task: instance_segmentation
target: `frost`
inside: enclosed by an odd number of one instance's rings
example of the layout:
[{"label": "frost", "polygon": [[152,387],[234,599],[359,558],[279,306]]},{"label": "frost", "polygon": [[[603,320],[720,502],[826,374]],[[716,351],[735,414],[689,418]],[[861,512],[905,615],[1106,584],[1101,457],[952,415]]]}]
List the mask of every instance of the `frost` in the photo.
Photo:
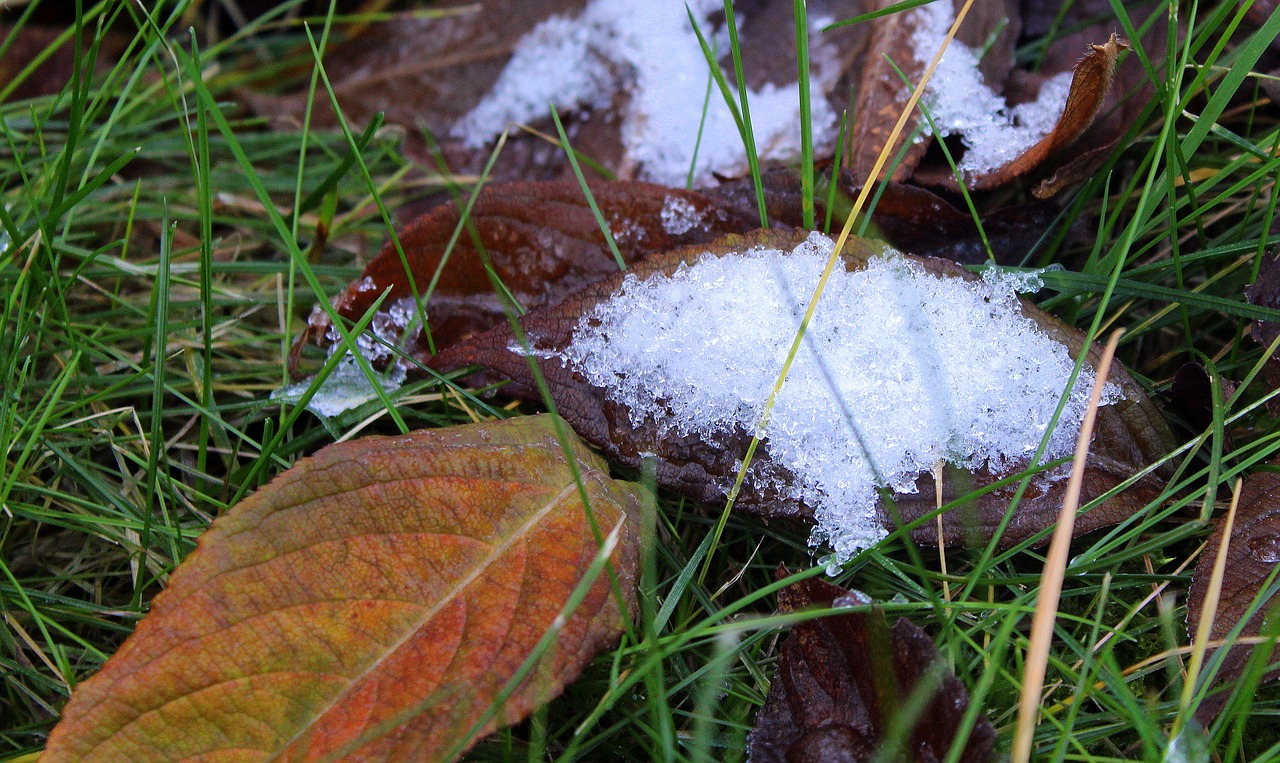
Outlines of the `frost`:
[{"label": "frost", "polygon": [[998,291],[1007,291],[1015,293],[1035,293],[1045,286],[1041,276],[1047,269],[1034,269],[1028,270],[1008,269],[990,263],[982,275],[983,280],[989,283]]},{"label": "frost", "polygon": [[[1036,100],[1011,107],[984,82],[977,52],[958,40],[952,40],[926,88],[924,101],[930,115],[942,136],[961,134],[966,150],[956,166],[963,173],[988,174],[1015,159],[1050,133],[1064,110],[1072,79],[1072,71],[1062,72],[1044,82]],[[909,12],[917,15],[911,45],[914,56],[919,63],[927,65],[940,47],[955,17],[951,1],[931,2]]]},{"label": "frost", "polygon": [[[336,367],[320,386],[307,405],[307,409],[321,417],[333,417],[378,398],[378,394],[351,355],[348,354],[337,362]],[[278,389],[272,393],[271,400],[297,403],[314,383],[314,377]],[[403,368],[396,366],[385,376],[378,379],[384,391],[390,392],[400,388],[406,375]]]},{"label": "frost", "polygon": [[[745,149],[734,120],[718,91],[713,91],[702,125],[708,77],[706,59],[688,20],[690,10],[703,31],[712,29],[711,16],[724,9],[721,0],[633,2],[629,0],[592,0],[577,18],[551,17],[523,36],[498,81],[473,110],[457,122],[450,133],[475,149],[483,146],[511,125],[545,117],[549,106],[599,108],[610,105],[614,91],[625,90],[629,96],[621,130],[627,160],[644,178],[671,185],[684,184],[697,150],[696,180],[710,180],[712,172],[735,175],[745,167]],[[799,155],[798,82],[782,87],[770,84],[747,93],[758,150],[762,158],[787,159]],[[823,44],[816,30],[827,20],[814,18],[812,119],[815,144],[821,147],[833,142],[837,117],[821,91],[833,86],[839,75],[836,52],[831,44]],[[728,49],[727,35],[714,41],[720,51]]]},{"label": "frost", "polygon": [[660,218],[664,231],[670,235],[681,235],[696,227],[701,226],[705,228],[705,223],[700,212],[689,200],[679,196],[667,196],[664,200],[664,205],[660,212]]},{"label": "frost", "polygon": [[[975,282],[936,276],[892,251],[852,274],[839,268],[828,283],[763,437],[769,458],[754,461],[747,477],[758,488],[778,488],[785,497],[813,505],[818,523],[812,542],[830,544],[840,562],[886,536],[876,488],[912,493],[915,479],[943,460],[964,468],[988,467],[997,474],[1024,467],[1044,437],[1075,364],[1068,351],[1021,314],[1016,290],[1033,285],[1025,279],[998,276]],[[817,232],[791,253],[765,249],[719,258],[709,254],[668,276],[628,277],[616,293],[582,317],[564,354],[568,364],[628,409],[636,424],[651,418],[675,435],[695,435],[713,445],[723,444],[728,433],[755,429],[833,244]],[[1094,372],[1086,365],[1071,390],[1058,426],[1048,435],[1046,459],[1069,456],[1085,410]]]}]

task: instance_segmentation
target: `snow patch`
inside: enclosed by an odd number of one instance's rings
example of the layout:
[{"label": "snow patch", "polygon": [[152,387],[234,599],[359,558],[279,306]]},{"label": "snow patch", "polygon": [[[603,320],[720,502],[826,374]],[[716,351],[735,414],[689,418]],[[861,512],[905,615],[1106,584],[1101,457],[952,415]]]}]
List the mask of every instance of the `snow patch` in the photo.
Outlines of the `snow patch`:
[{"label": "snow patch", "polygon": [[[719,91],[713,87],[704,125],[703,115],[708,79],[706,60],[688,19],[690,11],[706,35],[713,15],[724,8],[720,0],[634,2],[630,0],[593,0],[577,18],[551,17],[522,37],[500,78],[474,109],[455,124],[450,133],[472,148],[481,148],[513,123],[523,123],[546,117],[550,102],[561,108],[603,108],[610,104],[613,92],[624,88],[630,95],[621,130],[628,164],[639,167],[641,177],[669,185],[683,185],[697,154],[694,176],[699,182],[711,179],[712,173],[737,174],[745,170],[745,150],[735,122]],[[761,158],[788,159],[799,155],[799,83],[780,87],[770,84],[747,93],[757,147]],[[837,54],[832,45],[823,43],[818,31],[827,19],[812,18],[812,119],[815,145],[823,150],[835,140],[836,116],[822,93],[838,78]],[[722,52],[728,50],[727,33],[707,41]]]},{"label": "snow patch", "polygon": [[[1070,71],[1060,73],[1044,82],[1036,100],[1012,107],[986,84],[978,67],[979,57],[976,51],[958,40],[952,40],[926,88],[924,102],[942,137],[960,133],[966,150],[957,167],[962,173],[987,174],[1012,161],[1049,134],[1063,112],[1073,75]],[[939,0],[909,11],[917,16],[911,43],[914,58],[926,67],[940,47],[956,15],[951,0]],[[931,130],[926,122],[925,134]]]},{"label": "snow patch", "polygon": [[[1021,314],[1016,292],[1034,283],[999,273],[981,282],[938,277],[891,250],[855,273],[839,269],[831,278],[763,436],[772,465],[758,458],[747,474],[752,484],[815,507],[818,524],[811,542],[830,544],[841,562],[886,536],[876,488],[913,493],[915,480],[943,460],[964,468],[988,467],[996,474],[1024,467],[1044,437],[1075,364],[1068,351]],[[668,276],[627,277],[616,293],[582,317],[564,354],[568,364],[628,409],[636,425],[651,419],[674,435],[695,435],[716,446],[732,431],[754,431],[818,280],[833,249],[833,241],[816,232],[792,252],[757,250],[723,258],[708,254]],[[1072,389],[1057,427],[1048,435],[1047,460],[1070,455],[1086,406],[1094,372],[1086,364]],[[1106,403],[1119,395],[1112,384]]]},{"label": "snow patch", "polygon": [[[351,355],[344,356],[306,404],[308,410],[322,417],[330,418],[353,409],[378,398],[378,392],[370,383]],[[314,383],[314,377],[277,389],[271,395],[272,400],[294,403],[298,402]],[[395,365],[385,376],[377,377],[384,391],[391,392],[399,388],[405,379],[405,368]]]}]

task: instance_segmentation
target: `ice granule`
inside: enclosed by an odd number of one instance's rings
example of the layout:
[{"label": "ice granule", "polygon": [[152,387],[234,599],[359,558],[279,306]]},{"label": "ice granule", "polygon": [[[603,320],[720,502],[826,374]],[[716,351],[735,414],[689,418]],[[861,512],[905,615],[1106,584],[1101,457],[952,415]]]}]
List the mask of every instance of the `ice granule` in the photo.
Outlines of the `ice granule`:
[{"label": "ice granule", "polygon": [[[450,133],[475,149],[483,146],[512,124],[544,118],[552,101],[559,108],[608,106],[612,93],[623,88],[629,95],[621,129],[627,164],[639,167],[641,177],[669,185],[684,185],[697,148],[696,181],[710,180],[712,173],[735,174],[745,169],[745,151],[737,126],[720,93],[714,88],[702,123],[708,76],[706,60],[688,19],[691,11],[702,30],[710,30],[712,15],[724,9],[721,0],[656,0],[642,3],[629,0],[592,0],[577,18],[551,17],[524,36],[497,82],[474,109],[455,124]],[[799,125],[798,82],[780,88],[771,84],[747,93],[758,152],[762,158],[787,159],[799,155]],[[839,78],[838,53],[816,33],[824,19],[811,20],[813,76],[812,118],[815,145],[825,149],[835,138],[836,115],[822,93]],[[727,34],[713,40],[720,52],[728,49]]]},{"label": "ice granule", "polygon": [[[1045,435],[1075,364],[1069,352],[1021,314],[1016,289],[1030,284],[1009,278],[973,281],[935,276],[892,250],[853,274],[839,267],[828,283],[763,437],[770,459],[753,462],[747,478],[757,487],[772,487],[815,508],[814,544],[829,543],[841,562],[887,535],[878,505],[877,487],[912,493],[915,480],[943,460],[963,468],[989,467],[996,474],[1025,466]],[[791,253],[763,249],[719,258],[709,254],[667,276],[627,277],[617,292],[582,317],[564,354],[568,364],[628,409],[636,424],[651,418],[676,435],[696,435],[715,447],[732,431],[754,431],[832,248],[832,241],[816,232]],[[1067,405],[1047,443],[1046,460],[1070,455],[1086,407],[1094,373],[1086,364],[1069,394]],[[778,466],[796,478],[784,481]]]},{"label": "ice granule", "polygon": [[683,234],[696,227],[701,226],[705,228],[705,223],[699,210],[685,197],[669,195],[664,199],[664,203],[660,213],[660,219],[664,230],[667,234],[675,236]]},{"label": "ice granule", "polygon": [[[963,173],[988,174],[1015,159],[1050,133],[1063,112],[1072,79],[1072,71],[1062,72],[1043,83],[1036,100],[1012,107],[986,84],[978,67],[978,53],[960,41],[953,38],[926,88],[923,102],[942,136],[961,134],[966,150],[956,166]],[[927,65],[940,47],[956,15],[951,0],[939,0],[911,10],[916,23],[911,43],[913,55],[921,65]]]}]

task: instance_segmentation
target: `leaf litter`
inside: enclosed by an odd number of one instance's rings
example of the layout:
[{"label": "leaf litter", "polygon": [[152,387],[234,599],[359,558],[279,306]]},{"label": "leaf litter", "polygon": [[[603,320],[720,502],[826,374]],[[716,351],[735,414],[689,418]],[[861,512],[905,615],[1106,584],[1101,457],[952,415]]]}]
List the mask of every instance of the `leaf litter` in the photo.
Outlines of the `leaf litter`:
[{"label": "leaf litter", "polygon": [[[1080,335],[1015,297],[1015,280],[984,280],[946,262],[890,253],[883,244],[852,238],[822,304],[739,495],[737,507],[767,516],[817,519],[814,541],[832,543],[841,561],[903,523],[917,520],[936,508],[932,470],[943,458],[946,501],[1028,467],[1028,458],[1048,434],[1050,457],[1070,453],[1097,353]],[[764,231],[653,256],[556,304],[521,317],[527,348],[505,325],[444,350],[430,365],[441,373],[481,365],[489,371],[475,381],[511,380],[504,393],[540,402],[526,357],[535,356],[558,409],[583,437],[632,467],[654,458],[659,483],[702,501],[722,502],[728,494],[831,243],[816,233]],[[1170,445],[1167,428],[1137,383],[1120,371],[1100,420],[1085,487],[1086,498],[1098,497],[1163,455]],[[948,536],[969,543],[985,542],[1002,526],[1012,492],[1011,488],[987,493],[945,515]],[[1054,523],[1062,485],[1044,473],[1034,481],[1000,539],[1006,545],[1025,539]],[[1124,519],[1150,498],[1155,483],[1140,483],[1082,517],[1083,530]],[[1081,352],[1088,358],[1054,432],[1047,427]],[[876,508],[879,488],[896,490],[896,510]],[[937,542],[931,526],[916,528],[916,539]]]},{"label": "leaf litter", "polygon": [[[750,221],[720,195],[623,185],[606,215],[632,273],[620,275],[573,184],[487,191],[461,238],[457,205],[443,207],[405,232],[409,278],[390,244],[339,300],[339,315],[350,320],[385,294],[389,305],[359,346],[379,367],[403,374],[423,362],[446,372],[480,364],[508,379],[514,396],[538,399],[528,369],[530,355],[542,367],[557,405],[583,436],[626,465],[657,458],[659,483],[705,500],[722,498],[761,417],[762,406],[832,242],[803,232],[748,233]],[[851,241],[852,248],[812,326],[769,426],[742,504],[766,515],[816,518],[815,542],[831,543],[840,562],[933,508],[931,468],[945,460],[943,495],[960,495],[1030,466],[1027,458],[1044,442],[1044,460],[1066,455],[1074,438],[1097,350],[1016,295],[1035,287],[1034,276],[973,276],[945,263],[893,253],[866,241]],[[690,82],[683,82],[680,109],[661,87],[699,62],[683,11],[594,0],[577,14],[547,15],[516,41],[531,24],[507,22],[507,39],[477,52],[492,88],[475,103],[455,102],[447,133],[464,148],[477,151],[511,122],[540,119],[548,99],[582,112],[619,112],[616,165],[623,173],[681,183],[691,167],[701,181],[741,169],[741,147],[726,110],[709,115],[699,157],[663,137],[659,118],[673,110],[682,139],[692,132]],[[964,136],[961,170],[975,187],[994,187],[1033,170],[1081,137],[1108,91],[1104,85],[1078,125],[1058,136],[1077,86],[1061,73],[1047,77],[1033,97],[1012,105],[975,75],[978,66],[1000,69],[960,42],[935,83],[932,103],[942,132]],[[1108,394],[1086,479],[1085,498],[1100,496],[1166,452],[1169,436],[1138,384],[1120,370]],[[147,657],[137,642],[180,634],[193,610],[168,604],[202,589],[201,578],[235,545],[213,531],[118,659],[80,692],[68,719],[90,711],[118,686],[134,690],[134,661]],[[875,676],[862,690],[871,725],[815,723],[807,698],[770,696],[752,747],[772,734],[802,734],[792,751],[802,757],[853,745],[876,750],[885,712]],[[804,677],[794,663],[829,664],[811,635],[788,639],[778,691],[832,678],[831,688],[889,663],[906,690],[938,655],[923,633],[902,621],[894,629],[892,661],[870,649],[844,658],[844,670]],[[1053,473],[1041,473],[1014,518],[1005,518],[1010,490],[996,491],[946,515],[950,535],[970,544],[988,538],[1008,520],[1005,546],[1037,533],[1059,500]],[[795,83],[751,83],[757,141],[766,156],[794,157]],[[439,707],[464,713],[430,721],[428,732],[388,725],[374,755],[394,759],[401,740],[466,724],[495,697],[491,674],[486,688],[466,704],[452,687]],[[625,614],[604,602],[592,622],[575,624],[572,660],[555,670],[556,691],[616,632]],[[322,751],[360,742],[371,705],[297,739]],[[1152,486],[1141,483],[1087,515],[1082,530],[1123,519],[1151,497]],[[865,603],[854,595],[811,580],[804,590],[779,596],[785,611],[813,604]],[[511,284],[529,346],[510,332],[501,300],[488,300],[490,265]],[[848,72],[826,40],[815,38],[815,84],[826,93]],[[843,615],[819,621],[849,645],[885,639],[883,620],[849,626]],[[931,44],[952,4],[945,0],[915,11],[914,51]],[[473,431],[475,451],[460,458],[470,468],[493,440],[536,426],[552,452],[544,424],[506,424]],[[426,305],[431,331],[441,329],[438,355],[415,323],[417,288],[429,281],[443,298]],[[576,448],[590,478],[633,515],[638,495],[619,498],[594,454]],[[819,147],[830,153],[835,121],[831,103],[814,93]],[[277,483],[235,509],[217,530],[282,498]],[[721,50],[727,42],[713,2],[690,7]],[[633,537],[621,546],[620,587],[628,603],[634,594]],[[301,339],[335,347],[336,333],[319,310]],[[508,702],[500,722],[513,722],[547,696],[546,688]],[[963,687],[947,676],[938,716],[963,707]],[[984,116],[973,122],[971,100],[953,110],[946,97],[960,90],[979,95]],[[988,756],[993,730],[980,723],[969,742],[979,760]],[[951,723],[925,728],[937,755],[946,754]],[[457,638],[460,651],[493,649],[499,643],[484,635]],[[383,445],[363,443],[349,460],[367,469]],[[583,554],[572,560],[552,558],[547,577],[582,568]],[[891,516],[877,503],[883,488],[897,493],[899,514]],[[495,610],[524,604],[508,590],[491,595]],[[55,735],[55,743],[100,725],[82,720]],[[662,31],[681,48],[662,47],[635,31]],[[448,271],[443,252],[452,247],[465,266]],[[539,4],[523,22],[549,8],[573,9],[578,3]],[[177,668],[162,677],[180,684],[191,677]],[[540,544],[553,553],[569,530]],[[640,214],[628,206],[629,194],[645,199]],[[280,481],[307,476],[310,461]],[[452,489],[427,494],[427,501],[446,500]],[[563,471],[529,467],[563,482]],[[269,584],[257,604],[276,602]],[[485,660],[468,653],[463,662],[473,668]],[[360,92],[358,77],[338,89]],[[923,166],[913,176],[924,183],[931,168]],[[1067,382],[1082,355],[1080,378]],[[1056,429],[1049,424],[1065,394]],[[459,430],[426,439],[468,436]],[[220,710],[197,710],[200,720]]]},{"label": "leaf litter", "polygon": [[[840,761],[859,763],[885,759],[887,746],[896,733],[904,760],[944,761],[957,737],[964,736],[956,761],[975,763],[992,760],[996,730],[983,714],[969,728],[964,724],[970,700],[964,686],[946,667],[935,645],[926,632],[903,617],[890,627],[883,612],[875,608],[865,609],[872,600],[860,591],[849,591],[825,581],[809,578],[782,589],[778,595],[780,613],[791,614],[817,608],[840,609],[858,607],[863,611],[838,612],[797,623],[778,649],[778,667],[747,744],[752,763],[804,761]],[[908,701],[919,699],[924,711],[913,718],[904,716]],[[916,691],[929,691],[924,698],[912,696]]]}]

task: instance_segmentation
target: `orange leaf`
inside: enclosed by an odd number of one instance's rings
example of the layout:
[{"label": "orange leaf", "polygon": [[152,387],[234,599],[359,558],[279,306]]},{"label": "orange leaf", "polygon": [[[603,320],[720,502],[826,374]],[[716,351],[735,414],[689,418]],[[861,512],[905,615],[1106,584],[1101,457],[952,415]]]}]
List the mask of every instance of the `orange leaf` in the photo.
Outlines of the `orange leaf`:
[{"label": "orange leaf", "polygon": [[622,600],[602,573],[570,616],[559,616],[599,551],[573,476],[548,417],[529,417],[393,437],[371,437],[331,446],[306,459],[215,522],[117,655],[75,692],[42,760],[417,761],[442,759],[469,746],[465,734],[482,719],[545,633],[558,628],[550,647],[479,733],[516,721],[561,691],[604,646],[616,638],[633,603],[642,495],[639,488],[609,479],[600,459],[569,435],[599,532],[617,537],[611,560]]}]

